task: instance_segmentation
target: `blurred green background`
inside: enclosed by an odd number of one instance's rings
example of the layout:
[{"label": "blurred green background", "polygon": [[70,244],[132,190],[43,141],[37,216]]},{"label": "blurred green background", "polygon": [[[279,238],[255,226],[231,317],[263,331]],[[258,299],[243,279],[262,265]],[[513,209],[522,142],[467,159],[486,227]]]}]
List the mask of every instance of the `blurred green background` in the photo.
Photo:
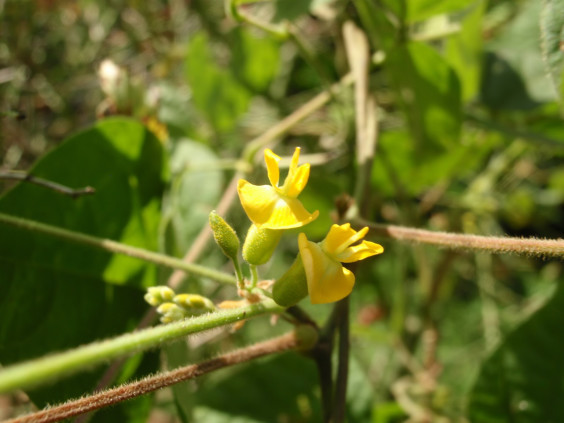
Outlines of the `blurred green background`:
[{"label": "blurred green background", "polygon": [[[36,186],[0,180],[0,211],[182,257],[194,241],[237,170],[253,183],[267,183],[261,152],[250,162],[241,157],[248,143],[349,72],[342,30],[344,21],[354,21],[370,42],[370,92],[376,100],[379,134],[363,218],[373,222],[472,234],[560,239],[564,230],[564,130],[562,108],[564,0],[306,0],[234,1],[172,0],[124,1],[0,0],[0,171],[21,170],[73,187],[95,186],[97,194],[74,200]],[[384,254],[357,266],[357,285],[351,297],[352,343],[347,418],[351,422],[564,422],[564,298],[561,260],[455,251],[373,237],[386,248]],[[2,225],[0,229],[0,362],[5,365],[132,330],[149,307],[142,301],[145,287],[165,283],[171,272],[133,259],[92,250]],[[218,373],[96,413],[93,421],[320,422],[316,366],[306,357],[290,353]],[[320,210],[320,218],[303,229],[311,240],[322,240],[336,215],[335,201],[353,195],[356,182],[354,90],[348,86],[268,145],[284,158],[302,146],[302,160],[312,163],[310,182],[300,198],[308,210]],[[236,332],[219,331],[129,359],[117,382],[196,360],[288,330],[288,323],[257,319]],[[38,408],[91,391],[102,373],[100,369],[27,393]],[[298,230],[285,234],[273,260],[259,270],[266,279],[279,277],[296,256]],[[181,290],[200,293],[218,301],[235,298],[234,288],[199,278],[187,278]],[[198,263],[232,271],[219,249],[209,242]],[[242,237],[250,224],[236,200],[225,217]],[[28,398],[6,396],[0,419],[30,409]],[[331,307],[311,305],[305,300],[301,305],[322,323]]]}]

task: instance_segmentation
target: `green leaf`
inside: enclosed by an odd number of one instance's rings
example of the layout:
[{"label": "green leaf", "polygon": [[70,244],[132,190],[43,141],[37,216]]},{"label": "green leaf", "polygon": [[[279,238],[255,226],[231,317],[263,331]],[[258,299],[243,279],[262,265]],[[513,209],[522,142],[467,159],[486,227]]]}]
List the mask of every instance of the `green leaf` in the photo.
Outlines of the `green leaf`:
[{"label": "green leaf", "polygon": [[300,1],[290,0],[275,0],[275,15],[272,21],[279,22],[285,20],[292,21],[308,13],[309,13],[313,0],[304,0]]},{"label": "green leaf", "polygon": [[208,376],[196,394],[198,405],[195,410],[195,421],[223,421],[210,418],[209,410],[213,410],[213,415],[226,413],[232,418],[228,421],[247,422],[304,421],[321,422],[317,381],[317,372],[313,361],[292,353],[286,353],[269,359],[253,362],[237,368],[230,372],[225,371]]},{"label": "green leaf", "polygon": [[508,24],[503,26],[499,32],[485,47],[490,53],[486,58],[484,65],[483,78],[481,91],[482,99],[489,107],[496,109],[525,110],[538,106],[541,102],[552,102],[557,98],[551,81],[546,76],[546,68],[543,62],[539,46],[540,33],[539,19],[543,2],[534,0],[524,2],[517,15]]},{"label": "green leaf", "polygon": [[450,148],[458,142],[461,128],[461,109],[460,86],[456,74],[444,59],[431,47],[422,43],[413,42],[389,51],[388,72],[400,101],[404,109],[409,128],[416,145],[416,150],[421,154],[432,154],[443,148]]},{"label": "green leaf", "polygon": [[[0,229],[0,265],[2,272],[0,287],[0,362],[7,364],[66,349],[133,329],[141,315],[147,310],[140,288],[155,283],[156,267],[132,258],[115,255],[40,234],[2,225]],[[100,123],[70,138],[40,160],[31,170],[32,174],[72,187],[93,186],[96,194],[73,199],[48,189],[25,183],[20,184],[0,198],[0,211],[148,249],[156,250],[161,198],[164,187],[165,170],[161,145],[157,139],[138,122],[127,119],[111,119]],[[28,393],[39,406],[78,396],[94,387],[101,373],[95,372],[64,380],[51,387]]]},{"label": "green leaf", "polygon": [[217,132],[227,132],[231,130],[240,116],[247,111],[250,99],[250,93],[232,75],[221,68],[214,60],[210,53],[210,42],[204,34],[198,34],[190,41],[185,62],[185,74],[192,91],[192,100],[201,113],[205,116]]},{"label": "green leaf", "polygon": [[471,421],[490,423],[506,422],[519,423],[537,422],[556,423],[564,421],[564,404],[561,400],[564,396],[564,339],[560,335],[564,320],[562,312],[564,308],[564,288],[560,285],[551,300],[519,327],[509,334],[498,348],[482,365],[480,373],[470,396],[469,415]]},{"label": "green leaf", "polygon": [[231,69],[233,73],[240,81],[244,81],[245,85],[260,93],[266,92],[278,70],[279,60],[279,51],[280,43],[268,37],[259,37],[242,26],[231,33],[233,43]]},{"label": "green leaf", "polygon": [[562,47],[564,44],[564,0],[544,0],[541,15],[540,27],[541,33],[541,45],[544,62],[557,93],[561,96],[561,100],[564,100],[562,96],[563,91],[564,51]]},{"label": "green leaf", "polygon": [[445,58],[456,72],[461,83],[462,101],[468,101],[473,99],[477,95],[479,91],[482,61],[483,46],[482,35],[482,24],[483,16],[487,1],[479,0],[468,14],[465,15],[460,23],[461,27],[459,32],[451,36],[446,40],[445,49]]},{"label": "green leaf", "polygon": [[216,206],[222,194],[223,186],[223,172],[219,166],[218,159],[214,152],[204,145],[190,140],[184,139],[176,143],[171,155],[171,171],[173,175],[172,185],[164,209],[164,237],[165,251],[172,255],[181,256],[187,251],[196,237],[203,227],[208,225],[209,214]]},{"label": "green leaf", "polygon": [[454,12],[466,8],[477,0],[409,0],[406,2],[407,8],[407,18],[408,22],[420,21],[436,15]]}]

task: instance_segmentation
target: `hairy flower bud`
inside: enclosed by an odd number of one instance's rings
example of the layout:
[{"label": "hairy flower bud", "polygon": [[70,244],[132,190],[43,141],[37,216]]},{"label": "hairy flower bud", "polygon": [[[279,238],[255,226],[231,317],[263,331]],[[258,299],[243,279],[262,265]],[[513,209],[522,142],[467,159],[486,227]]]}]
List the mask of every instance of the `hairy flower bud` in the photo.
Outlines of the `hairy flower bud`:
[{"label": "hairy flower bud", "polygon": [[216,242],[226,256],[232,260],[236,262],[240,246],[240,242],[234,230],[225,220],[214,211],[212,211],[209,216],[209,220],[213,235]]}]

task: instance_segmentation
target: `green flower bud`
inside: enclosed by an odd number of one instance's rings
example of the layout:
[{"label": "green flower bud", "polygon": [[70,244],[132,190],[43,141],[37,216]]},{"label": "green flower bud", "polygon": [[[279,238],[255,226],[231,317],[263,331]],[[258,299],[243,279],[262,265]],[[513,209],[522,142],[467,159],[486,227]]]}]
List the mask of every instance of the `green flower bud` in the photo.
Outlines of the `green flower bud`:
[{"label": "green flower bud", "polygon": [[174,303],[183,308],[191,315],[200,314],[211,311],[214,311],[216,308],[212,301],[209,299],[200,295],[194,294],[179,294],[174,297]]},{"label": "green flower bud", "polygon": [[155,307],[164,302],[168,302],[172,300],[175,294],[173,290],[167,286],[157,286],[153,287],[149,287],[144,297],[145,301],[151,305]]},{"label": "green flower bud", "polygon": [[275,281],[272,292],[274,301],[278,304],[284,307],[289,307],[294,305],[308,295],[308,289],[306,275],[302,260],[300,255],[298,255],[295,261],[285,274]]},{"label": "green flower bud", "polygon": [[297,326],[294,330],[295,335],[298,341],[298,351],[308,351],[314,348],[317,343],[319,338],[319,334],[318,330],[314,327],[308,324],[302,324]]},{"label": "green flower bud", "polygon": [[234,230],[225,220],[214,211],[212,211],[209,216],[209,220],[213,235],[216,242],[222,250],[225,255],[234,261],[237,260],[240,244],[240,242]]},{"label": "green flower bud", "polygon": [[249,229],[243,248],[243,258],[249,263],[253,265],[258,265],[266,263],[272,255],[282,235],[282,230],[276,230],[259,228],[253,224]]},{"label": "green flower bud", "polygon": [[166,302],[157,307],[157,312],[162,315],[161,319],[160,319],[162,323],[167,323],[184,319],[186,315],[184,310],[176,304],[170,302]]}]

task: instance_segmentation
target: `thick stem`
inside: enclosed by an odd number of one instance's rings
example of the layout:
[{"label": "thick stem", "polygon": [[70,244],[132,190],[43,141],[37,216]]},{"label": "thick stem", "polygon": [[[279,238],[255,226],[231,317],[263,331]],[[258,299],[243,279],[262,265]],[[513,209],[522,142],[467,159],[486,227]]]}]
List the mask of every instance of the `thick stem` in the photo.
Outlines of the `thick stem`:
[{"label": "thick stem", "polygon": [[4,422],[5,423],[41,423],[54,422],[114,404],[184,381],[189,380],[222,368],[245,362],[261,357],[295,348],[299,345],[299,341],[293,332],[291,332],[276,338],[258,343],[254,345],[237,350],[198,364],[188,365],[172,371],[166,372],[138,381],[72,401]]},{"label": "thick stem", "polygon": [[0,370],[0,393],[33,386],[101,363],[115,358],[161,345],[165,342],[187,335],[230,324],[260,315],[270,313],[281,313],[284,309],[271,300],[265,300],[258,303],[235,309],[225,310],[220,311],[127,334],[111,339],[86,345],[72,350],[9,366]]},{"label": "thick stem", "polygon": [[232,275],[226,274],[200,265],[188,263],[179,259],[147,250],[127,245],[111,240],[97,237],[65,229],[35,221],[0,213],[0,223],[11,225],[29,231],[38,232],[77,243],[115,253],[123,254],[160,265],[177,269],[221,282],[235,284],[236,280]]}]

